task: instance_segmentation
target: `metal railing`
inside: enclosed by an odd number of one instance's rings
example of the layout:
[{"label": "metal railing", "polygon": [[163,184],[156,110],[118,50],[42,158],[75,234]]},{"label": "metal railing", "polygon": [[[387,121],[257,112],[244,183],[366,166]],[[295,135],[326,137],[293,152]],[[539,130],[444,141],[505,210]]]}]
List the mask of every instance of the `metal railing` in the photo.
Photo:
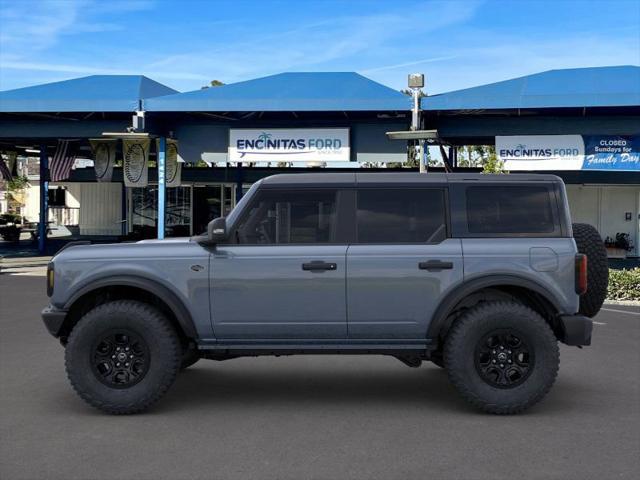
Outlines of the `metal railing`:
[{"label": "metal railing", "polygon": [[79,208],[75,207],[49,207],[49,221],[56,225],[75,226],[79,225]]}]

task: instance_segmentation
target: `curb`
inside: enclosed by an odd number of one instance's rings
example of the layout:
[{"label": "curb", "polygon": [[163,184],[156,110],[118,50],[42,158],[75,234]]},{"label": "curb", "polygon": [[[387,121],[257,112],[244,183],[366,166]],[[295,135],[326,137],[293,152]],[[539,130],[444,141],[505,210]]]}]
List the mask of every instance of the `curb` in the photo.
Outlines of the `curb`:
[{"label": "curb", "polygon": [[22,259],[18,258],[2,258],[0,255],[0,273],[6,273],[18,271],[21,269],[27,269],[45,267],[49,264],[49,258],[43,259],[44,258],[32,259],[26,258]]},{"label": "curb", "polygon": [[605,300],[604,304],[614,305],[633,306],[640,306],[640,300],[613,300],[606,299],[608,300]]}]

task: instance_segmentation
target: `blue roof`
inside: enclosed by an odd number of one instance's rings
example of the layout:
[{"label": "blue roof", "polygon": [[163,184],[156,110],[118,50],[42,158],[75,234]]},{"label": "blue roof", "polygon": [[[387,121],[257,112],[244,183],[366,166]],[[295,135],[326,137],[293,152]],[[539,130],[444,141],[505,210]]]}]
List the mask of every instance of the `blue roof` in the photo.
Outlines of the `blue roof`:
[{"label": "blue roof", "polygon": [[229,112],[236,111],[366,111],[411,110],[410,97],[358,74],[353,72],[303,72],[301,73],[284,73],[222,86],[150,99],[144,102],[145,110],[150,111]]},{"label": "blue roof", "polygon": [[611,67],[600,67],[554,70],[476,87],[426,97],[422,98],[422,108],[429,111],[440,110],[463,110],[537,108],[603,107],[622,106],[640,106],[640,66],[613,66]]},{"label": "blue roof", "polygon": [[177,91],[144,76],[138,75],[93,75],[69,80],[4,91],[0,92],[0,112],[131,112],[139,109],[139,100],[156,96],[173,94]]}]

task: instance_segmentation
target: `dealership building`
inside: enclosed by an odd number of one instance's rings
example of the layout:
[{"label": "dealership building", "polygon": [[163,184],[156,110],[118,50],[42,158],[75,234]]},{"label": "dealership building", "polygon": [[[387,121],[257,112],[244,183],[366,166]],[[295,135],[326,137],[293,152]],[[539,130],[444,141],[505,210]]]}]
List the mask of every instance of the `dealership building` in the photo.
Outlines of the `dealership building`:
[{"label": "dealership building", "polygon": [[[397,170],[407,159],[407,141],[389,139],[387,132],[407,131],[412,127],[411,97],[355,73],[285,73],[223,86],[181,93],[143,76],[94,76],[0,92],[0,147],[5,163],[16,157],[31,182],[20,211],[29,220],[38,221],[43,211],[54,225],[51,235],[117,240],[189,235],[202,232],[210,219],[226,214],[254,181],[274,173],[310,171]],[[477,171],[461,165],[461,150],[468,145],[492,145],[508,171],[551,172],[561,176],[567,185],[574,221],[594,224],[604,238],[625,235],[632,244],[626,255],[638,257],[640,237],[640,67],[622,66],[551,71],[491,84],[422,98],[418,129],[433,131],[430,139],[444,158],[444,165],[429,170]],[[68,177],[54,182],[51,173],[68,158],[78,158]]]}]

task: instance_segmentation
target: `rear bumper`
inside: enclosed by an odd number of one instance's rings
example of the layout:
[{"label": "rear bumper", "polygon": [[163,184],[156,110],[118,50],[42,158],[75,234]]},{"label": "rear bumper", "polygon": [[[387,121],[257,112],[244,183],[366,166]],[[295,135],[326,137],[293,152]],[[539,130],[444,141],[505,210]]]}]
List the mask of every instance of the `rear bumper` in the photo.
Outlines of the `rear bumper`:
[{"label": "rear bumper", "polygon": [[574,346],[584,346],[591,345],[591,339],[593,326],[593,322],[590,318],[580,315],[563,315],[559,318],[562,329],[562,338],[559,339],[567,345]]},{"label": "rear bumper", "polygon": [[43,321],[46,327],[50,334],[57,338],[59,337],[63,326],[64,321],[68,312],[65,310],[60,310],[50,305],[41,312]]}]

